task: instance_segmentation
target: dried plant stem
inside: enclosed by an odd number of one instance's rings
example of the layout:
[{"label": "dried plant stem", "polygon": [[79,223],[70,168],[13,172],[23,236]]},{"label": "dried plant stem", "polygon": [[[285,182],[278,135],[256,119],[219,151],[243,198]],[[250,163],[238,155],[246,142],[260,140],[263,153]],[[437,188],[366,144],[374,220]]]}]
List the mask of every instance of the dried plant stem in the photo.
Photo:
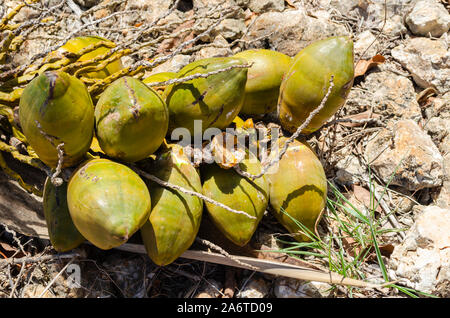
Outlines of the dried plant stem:
[{"label": "dried plant stem", "polygon": [[252,216],[247,213],[243,211],[236,210],[229,207],[204,195],[194,191],[188,190],[182,187],[170,183],[162,180],[153,175],[133,166],[133,168],[136,172],[146,178],[164,187],[179,191],[186,194],[198,197],[209,203],[216,205],[230,212],[237,214],[242,214],[251,219],[256,219],[256,217]]},{"label": "dried plant stem", "polygon": [[376,124],[380,126],[384,126],[384,125],[380,119],[376,118],[365,118],[361,119],[343,118],[339,118],[341,119],[336,119],[331,121],[324,125],[325,126],[330,126],[336,123],[346,123],[365,124]]},{"label": "dried plant stem", "polygon": [[63,179],[58,176],[61,174],[63,162],[64,162],[64,153],[63,146],[64,148],[64,143],[60,143],[56,148],[56,149],[58,153],[58,161],[57,166],[54,173],[52,174],[51,179],[52,184],[57,187],[62,185],[63,183]]},{"label": "dried plant stem", "polygon": [[234,257],[227,252],[219,246],[205,239],[203,239],[198,237],[194,240],[197,242],[219,252],[222,255],[233,260],[234,261],[238,264],[241,265],[248,267],[254,270],[258,270],[258,268],[252,265],[242,262],[236,257]]},{"label": "dried plant stem", "polygon": [[48,261],[53,260],[67,259],[67,258],[71,259],[79,257],[81,257],[81,254],[77,252],[71,252],[73,253],[68,253],[49,255],[43,255],[26,257],[16,258],[0,259],[0,269],[9,265],[21,264],[24,263],[28,264],[29,263],[36,263]]},{"label": "dried plant stem", "polygon": [[251,64],[246,64],[232,65],[228,67],[217,70],[202,74],[200,73],[193,74],[188,76],[174,79],[166,80],[168,81],[159,82],[147,83],[146,85],[150,87],[157,86],[163,86],[175,84],[180,83],[199,78],[206,78],[213,75],[219,74],[219,73],[228,71],[235,68],[249,68],[251,67],[253,63]]},{"label": "dried plant stem", "polygon": [[262,170],[259,174],[255,175],[247,172],[240,169],[239,165],[234,166],[235,171],[242,176],[248,178],[252,180],[262,177],[271,167],[280,161],[283,156],[286,152],[289,146],[300,134],[303,129],[308,126],[311,121],[314,117],[325,105],[329,97],[334,86],[334,81],[333,83],[334,76],[332,75],[329,81],[329,85],[328,90],[318,107],[313,111],[309,115],[305,121],[298,127],[295,133],[291,135],[288,140],[284,143],[283,147],[279,153],[275,158],[265,165],[264,165]]},{"label": "dried plant stem", "polygon": [[42,298],[44,295],[48,290],[54,283],[63,272],[67,269],[70,264],[72,264],[75,259],[76,258],[72,258],[61,270],[51,281],[45,288],[38,297],[38,298]]},{"label": "dried plant stem", "polygon": [[25,269],[25,262],[22,262],[20,271],[15,282],[13,287],[9,296],[9,298],[13,298],[15,292],[17,288],[18,284],[22,277],[23,273]]}]

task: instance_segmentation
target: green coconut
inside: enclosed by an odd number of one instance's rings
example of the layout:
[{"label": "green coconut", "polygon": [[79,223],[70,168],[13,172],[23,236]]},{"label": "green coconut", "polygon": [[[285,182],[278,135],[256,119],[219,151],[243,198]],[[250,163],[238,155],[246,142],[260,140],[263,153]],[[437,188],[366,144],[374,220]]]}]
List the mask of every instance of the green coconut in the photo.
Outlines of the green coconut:
[{"label": "green coconut", "polygon": [[[242,107],[244,99],[244,93],[247,76],[247,68],[231,68],[233,69],[203,78],[197,78],[186,82],[170,85],[165,89],[164,94],[170,115],[169,132],[181,127],[188,129],[192,136],[196,133],[202,133],[208,128],[213,127],[222,129],[228,126],[238,114]],[[244,59],[231,57],[221,57],[219,58],[210,58],[202,59],[187,65],[178,72],[177,79],[198,73],[202,74],[226,68],[235,65],[243,65],[247,63]],[[200,121],[202,127],[201,131],[194,131],[194,121]]]},{"label": "green coconut", "polygon": [[50,178],[47,178],[44,185],[43,198],[43,210],[47,226],[50,241],[55,250],[59,252],[63,252],[71,250],[77,247],[86,240],[85,239],[76,228],[71,218],[67,203],[67,183],[65,182],[61,185],[57,187],[51,183]]},{"label": "green coconut", "polygon": [[153,74],[146,78],[142,80],[142,82],[150,87],[151,87],[157,91],[161,94],[163,94],[164,90],[167,86],[168,85],[154,86],[147,85],[149,84],[168,81],[177,77],[177,73],[173,72],[159,72],[161,73],[157,73]]},{"label": "green coconut", "polygon": [[269,113],[275,111],[279,95],[280,85],[284,75],[289,68],[292,60],[291,57],[276,51],[264,49],[255,49],[253,50],[248,50],[238,53],[233,56],[245,59],[249,64],[254,63],[248,70],[247,79],[245,90],[245,98],[243,106],[240,113],[247,115],[256,115]]},{"label": "green coconut", "polygon": [[[179,191],[165,188],[160,186],[155,183],[151,183],[149,187],[152,200],[152,208],[150,216],[148,220],[141,229],[141,235],[149,257],[157,264],[161,266],[170,264],[175,260],[191,246],[194,241],[199,229],[203,208],[203,201],[197,197],[186,194]],[[163,181],[182,187],[191,191],[202,193],[202,187],[199,174],[184,153],[181,147],[177,145],[170,145],[168,150],[159,155],[151,165],[148,171]]]},{"label": "green coconut", "polygon": [[63,167],[73,166],[81,161],[91,145],[94,129],[94,107],[90,96],[83,82],[64,72],[47,71],[34,79],[25,87],[20,100],[19,109],[19,119],[23,132],[29,143],[41,160],[50,167],[56,167],[58,160],[57,145],[64,143],[63,149],[64,153]]},{"label": "green coconut", "polygon": [[101,95],[95,107],[95,127],[96,137],[102,150],[109,156],[116,159],[127,162],[134,162],[144,159],[157,150],[162,143],[167,132],[169,116],[166,104],[158,93],[137,79],[130,77],[122,77],[111,84]]},{"label": "green coconut", "polygon": [[[297,222],[299,222],[311,232],[316,234],[316,226],[326,205],[327,191],[327,181],[323,167],[316,155],[307,144],[295,140],[290,145],[278,164],[269,169],[268,173],[266,174],[269,185],[269,189],[270,205],[277,220],[299,241],[305,241],[310,240],[308,236]],[[277,141],[276,145],[281,149],[288,138],[282,137]]]},{"label": "green coconut", "polygon": [[295,56],[289,69],[285,75],[280,87],[279,116],[282,128],[294,133],[297,129],[320,104],[328,90],[330,79],[333,75],[334,86],[325,105],[301,133],[307,134],[312,133],[321,127],[327,120],[333,116],[344,103],[353,84],[354,72],[353,41],[348,36],[339,36],[325,39],[311,44],[302,50]]},{"label": "green coconut", "polygon": [[126,242],[135,232],[139,230],[148,219],[151,208],[151,198],[145,182],[132,170],[125,165],[106,159],[92,159],[81,165],[70,178],[67,193],[67,199],[70,215],[77,229],[86,239],[99,248],[106,250],[119,246]]},{"label": "green coconut", "polygon": [[[264,176],[253,181],[240,175],[233,169],[224,169],[215,164],[210,164],[203,167],[202,171],[203,187],[203,194],[235,210],[242,211],[256,218],[253,219],[245,215],[234,213],[216,205],[206,202],[205,203],[208,212],[211,219],[216,226],[230,241],[239,246],[243,246],[249,242],[263,216],[269,201],[269,188],[265,176]],[[252,174],[257,174],[261,172],[261,164],[254,155],[247,155],[247,157],[238,164],[242,171],[246,171]]]}]

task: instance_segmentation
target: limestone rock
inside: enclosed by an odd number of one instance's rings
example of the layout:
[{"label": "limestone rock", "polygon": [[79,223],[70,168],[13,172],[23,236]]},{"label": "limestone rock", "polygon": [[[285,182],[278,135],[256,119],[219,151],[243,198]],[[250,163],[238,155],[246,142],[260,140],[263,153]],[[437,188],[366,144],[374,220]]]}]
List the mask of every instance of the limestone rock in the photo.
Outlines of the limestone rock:
[{"label": "limestone rock", "polygon": [[[214,40],[213,44],[212,46],[205,47],[200,50],[194,54],[194,59],[196,60],[213,57],[223,57],[232,55],[232,51],[229,47],[228,43],[225,38],[220,35],[218,35]],[[217,45],[221,47],[216,47],[214,45]]]},{"label": "limestone rock", "polygon": [[284,9],[284,0],[250,0],[248,6],[248,8],[254,12],[259,13],[261,13],[269,11],[283,11]]},{"label": "limestone rock", "polygon": [[268,285],[265,280],[261,278],[256,278],[258,279],[252,279],[237,295],[238,298],[263,298],[267,296],[269,292],[269,288]]},{"label": "limestone rock", "polygon": [[403,187],[410,191],[441,186],[444,177],[443,158],[438,149],[429,136],[413,120],[400,120],[390,124],[386,128],[375,134],[374,138],[368,142],[365,152],[366,161],[370,163],[371,167],[384,182]]},{"label": "limestone rock", "polygon": [[406,17],[405,21],[413,34],[423,36],[427,36],[430,34],[434,37],[439,37],[450,29],[450,15],[444,6],[444,5],[435,0],[423,0],[417,2],[411,12]]},{"label": "limestone rock", "polygon": [[442,97],[436,97],[431,99],[431,104],[424,106],[425,109],[426,121],[424,124],[424,128],[432,138],[435,143],[443,154],[450,153],[450,92]]},{"label": "limestone rock", "polygon": [[218,35],[222,35],[225,39],[234,40],[241,37],[245,33],[246,29],[245,22],[241,19],[225,19],[218,25],[216,29],[211,32],[211,34],[213,38]]},{"label": "limestone rock", "polygon": [[364,111],[368,109],[373,109],[375,113],[378,113],[388,117],[408,119],[412,119],[418,122],[422,117],[420,107],[416,100],[416,95],[412,81],[405,77],[389,71],[383,71],[379,72],[372,72],[366,76],[365,81],[361,83],[362,89],[352,89],[347,100],[347,108],[354,109],[359,109],[359,111]]},{"label": "limestone rock", "polygon": [[378,41],[374,35],[368,30],[359,34],[354,45],[354,53],[355,55],[364,59],[368,59],[380,52],[380,45]]},{"label": "limestone rock", "polygon": [[340,160],[336,164],[336,178],[338,182],[344,185],[349,186],[360,183],[360,179],[366,179],[368,176],[366,172],[358,158],[355,155],[349,154]]},{"label": "limestone rock", "polygon": [[322,16],[315,18],[308,16],[306,10],[300,6],[294,10],[287,10],[283,12],[266,12],[261,14],[250,28],[247,35],[244,39],[248,41],[267,36],[267,38],[260,40],[251,42],[249,48],[267,48],[266,42],[270,48],[291,56],[295,55],[302,49],[314,41],[337,35],[347,35],[348,32],[344,26],[335,23]]},{"label": "limestone rock", "polygon": [[153,74],[163,72],[178,72],[181,68],[190,63],[190,55],[179,54],[177,55],[176,55],[171,59],[159,65],[152,70],[151,74]]},{"label": "limestone rock", "polygon": [[207,283],[203,284],[200,290],[194,297],[195,298],[219,298],[221,295],[222,284],[212,279],[208,279]]},{"label": "limestone rock", "polygon": [[443,182],[443,184],[437,197],[435,201],[436,205],[443,208],[450,209],[450,153],[448,153],[444,155],[444,164],[445,178]]},{"label": "limestone rock", "polygon": [[386,23],[383,29],[383,33],[393,36],[399,36],[403,35],[407,33],[407,29],[403,23],[403,17],[400,15],[395,15],[387,19]]},{"label": "limestone rock", "polygon": [[433,40],[423,37],[418,37],[408,39],[398,46],[392,49],[391,54],[394,59],[401,63],[403,67],[409,71],[417,85],[424,88],[431,86],[435,86],[442,94],[450,90],[450,53],[448,49],[448,45],[443,41],[439,40]]},{"label": "limestone rock", "polygon": [[319,282],[310,282],[287,278],[279,278],[275,281],[274,290],[275,297],[280,298],[321,298],[328,297],[332,288],[330,284]]},{"label": "limestone rock", "polygon": [[417,218],[414,224],[407,233],[404,241],[399,245],[395,246],[393,253],[391,255],[389,265],[389,272],[392,279],[399,279],[408,286],[417,290],[437,295],[441,297],[450,297],[450,210],[441,208],[434,206],[427,206]]},{"label": "limestone rock", "polygon": [[94,6],[99,4],[99,3],[103,1],[99,0],[74,0],[74,2],[81,6],[85,8],[90,8]]},{"label": "limestone rock", "polygon": [[320,5],[323,7],[331,7],[336,9],[342,14],[346,15],[351,11],[358,7],[361,1],[357,0],[319,0]]}]

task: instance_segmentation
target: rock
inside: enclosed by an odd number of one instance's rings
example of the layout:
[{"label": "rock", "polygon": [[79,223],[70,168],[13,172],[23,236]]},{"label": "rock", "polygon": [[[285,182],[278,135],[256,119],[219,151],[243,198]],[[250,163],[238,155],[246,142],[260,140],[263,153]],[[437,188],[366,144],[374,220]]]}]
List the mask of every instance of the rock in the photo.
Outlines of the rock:
[{"label": "rock", "polygon": [[[425,124],[423,128],[425,129],[432,138],[435,143],[435,144],[440,145],[441,143],[444,139],[446,137],[450,134],[450,117],[443,117],[437,116],[429,119]],[[442,146],[445,147],[445,145]]]},{"label": "rock", "polygon": [[[390,192],[389,197],[389,199],[392,205],[392,210],[394,213],[403,214],[403,215],[411,211],[416,204],[417,204],[413,198],[412,199],[413,193],[410,192],[400,187],[399,188],[394,190],[397,192]],[[403,216],[401,220],[402,222],[406,219]]]},{"label": "rock", "polygon": [[[23,298],[36,298],[40,297],[45,298],[55,298],[55,296],[48,290],[44,292],[45,288],[45,286],[38,284],[32,284],[25,286],[23,292]],[[45,293],[41,296],[40,296],[43,292]]]},{"label": "rock", "polygon": [[359,111],[364,111],[368,109],[373,109],[375,113],[381,114],[389,118],[395,118],[412,119],[418,122],[422,117],[420,107],[416,100],[416,94],[413,83],[407,78],[389,71],[380,71],[378,72],[372,72],[367,75],[364,82],[361,83],[362,90],[358,89],[352,89],[349,94],[346,107],[350,109],[359,109]]},{"label": "rock", "polygon": [[[12,24],[17,23],[21,23],[28,20],[38,17],[40,13],[41,12],[35,9],[30,6],[25,6],[20,10],[10,22]],[[8,14],[19,5],[22,4],[22,1],[12,0],[8,1],[2,1],[1,6],[0,13],[3,18],[4,14]]]},{"label": "rock", "polygon": [[[414,5],[417,0],[393,0],[391,1],[377,0],[375,1],[360,1],[361,14],[366,17],[366,21],[363,22],[363,26],[368,27],[372,27],[381,28],[384,23],[385,17],[385,13],[388,20],[392,16],[396,15],[404,17],[405,13],[410,11]],[[386,2],[386,8],[384,7]]]},{"label": "rock", "polygon": [[263,298],[267,296],[269,292],[269,287],[265,280],[261,278],[256,278],[258,279],[253,279],[237,294],[237,298]]},{"label": "rock", "polygon": [[263,13],[269,11],[283,11],[284,9],[284,0],[250,0],[248,6],[248,8],[254,12],[259,13]]},{"label": "rock", "polygon": [[444,6],[444,5],[435,0],[423,0],[417,2],[410,13],[406,15],[405,21],[412,33],[421,36],[428,36],[439,37],[448,31],[450,26],[450,15]]},{"label": "rock", "polygon": [[194,9],[200,9],[209,6],[215,6],[221,4],[225,5],[226,6],[232,6],[236,5],[236,1],[232,0],[227,0],[226,2],[222,0],[193,0],[193,5]]},{"label": "rock", "polygon": [[[154,21],[168,11],[171,3],[170,1],[160,0],[151,1],[143,0],[127,0],[124,10],[139,10],[136,12],[127,14],[122,17],[123,21],[127,25],[134,25],[137,23],[141,23],[144,21],[149,24]],[[165,23],[181,21],[178,16],[179,11],[174,11],[162,21],[161,20],[160,24]],[[113,20],[109,19],[108,22],[116,23]]]},{"label": "rock", "polygon": [[274,291],[275,297],[280,298],[321,298],[328,297],[332,288],[330,284],[319,282],[310,282],[299,280],[287,278],[278,278],[275,282],[274,287]]},{"label": "rock", "polygon": [[323,7],[331,7],[336,9],[342,14],[346,15],[351,11],[358,7],[361,1],[357,0],[319,0],[320,5]]},{"label": "rock", "polygon": [[438,149],[429,136],[412,120],[399,120],[389,125],[385,128],[375,134],[374,138],[369,141],[365,150],[365,155],[367,162],[369,162],[372,170],[386,183],[403,187],[410,191],[420,190],[424,188],[441,187],[444,176],[443,163],[443,158]]},{"label": "rock", "polygon": [[[407,29],[403,23],[403,17],[399,15],[395,15],[388,19],[387,19],[386,23],[383,29],[383,33],[386,34],[393,36],[399,36],[403,35],[407,33]],[[382,27],[382,25],[379,26]]]},{"label": "rock", "polygon": [[442,154],[450,153],[450,92],[441,98],[440,97],[430,98],[431,103],[424,106],[425,110],[426,119],[423,127],[428,133],[432,138],[435,143],[438,147]]},{"label": "rock", "polygon": [[433,40],[422,37],[417,38],[410,38],[404,41],[398,46],[392,49],[391,54],[393,58],[402,64],[402,66],[410,72],[416,84],[423,88],[433,86],[438,89],[442,94],[450,90],[450,53],[447,45],[444,41],[438,40]]},{"label": "rock", "polygon": [[211,36],[214,38],[218,35],[222,35],[225,39],[234,40],[241,37],[245,33],[246,29],[245,22],[241,19],[225,19],[211,32]]},{"label": "rock", "polygon": [[354,45],[354,52],[355,56],[360,57],[364,59],[369,59],[375,55],[380,52],[380,45],[378,41],[374,35],[368,30],[359,34]]},{"label": "rock", "polygon": [[346,186],[350,186],[354,184],[359,184],[361,179],[367,179],[368,177],[367,173],[359,159],[355,155],[349,154],[343,158],[336,163],[336,178],[339,183]]},{"label": "rock", "polygon": [[201,289],[194,297],[195,298],[219,298],[221,295],[222,284],[214,280],[210,279],[208,279],[207,283],[204,284]]},{"label": "rock", "polygon": [[223,57],[232,55],[233,53],[229,47],[229,45],[225,38],[220,35],[218,35],[214,40],[213,45],[218,45],[221,47],[210,46],[203,48],[194,54],[194,59],[195,61],[201,59],[213,57]]},{"label": "rock", "polygon": [[444,179],[442,187],[441,187],[440,191],[435,200],[435,204],[440,207],[448,209],[450,209],[450,153],[446,153],[444,156],[444,163],[445,179]]},{"label": "rock", "polygon": [[149,75],[162,72],[178,72],[181,68],[190,63],[190,55],[179,54],[174,56],[174,57],[163,63],[154,68]]},{"label": "rock", "polygon": [[445,298],[450,296],[450,210],[441,208],[434,206],[427,206],[417,218],[413,226],[408,230],[405,240],[399,245],[395,246],[389,262],[389,272],[392,280],[400,279],[407,286],[423,292],[431,293]]},{"label": "rock", "polygon": [[99,3],[103,1],[99,0],[74,0],[74,2],[83,7],[87,9],[99,4]]},{"label": "rock", "polygon": [[[308,16],[306,10],[299,6],[299,8],[282,12],[266,12],[261,14],[250,28],[243,40],[250,41],[249,48],[269,48],[281,52],[290,56],[294,56],[302,49],[314,41],[337,35],[345,35],[349,33],[344,26],[335,23],[323,17],[315,18]],[[251,41],[266,36],[268,37],[257,41]]]}]

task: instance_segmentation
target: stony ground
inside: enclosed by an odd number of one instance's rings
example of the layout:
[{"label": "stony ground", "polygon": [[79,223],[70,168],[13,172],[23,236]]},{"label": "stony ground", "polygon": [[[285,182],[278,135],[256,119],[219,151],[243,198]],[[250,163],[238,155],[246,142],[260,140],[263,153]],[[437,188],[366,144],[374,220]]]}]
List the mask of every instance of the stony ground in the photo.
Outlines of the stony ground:
[{"label": "stony ground", "polygon": [[[173,37],[153,48],[122,58],[124,65],[132,65],[141,59],[174,52],[177,45],[201,33],[210,16],[218,13],[207,9],[223,2],[224,7],[234,7],[233,15],[223,21],[201,40],[202,47],[177,54],[150,72],[175,71],[197,59],[215,56],[228,56],[247,48],[269,48],[293,56],[312,41],[334,35],[350,35],[354,38],[355,63],[362,67],[344,107],[321,130],[306,138],[321,159],[329,179],[351,203],[366,212],[374,196],[379,202],[374,215],[380,220],[378,239],[389,280],[418,291],[443,297],[450,296],[450,66],[448,31],[450,26],[449,4],[445,1],[429,0],[394,0],[390,1],[338,0],[297,1],[291,0],[183,0],[165,19],[167,25],[176,24],[179,30],[193,28],[181,38]],[[101,251],[87,245],[75,251],[76,256],[68,266],[67,260],[44,261],[0,267],[0,297],[239,297],[368,297],[407,296],[396,289],[359,289],[283,278],[204,262],[181,259],[164,268],[157,267],[144,255],[115,251]],[[66,19],[61,22],[57,32],[50,26],[33,31],[11,63],[23,64],[33,55],[51,47],[78,29],[77,34],[95,33],[119,42],[133,36],[133,28],[152,20],[169,9],[170,1],[118,0],[75,0],[67,2],[62,9]],[[0,258],[54,254],[48,241],[29,237],[3,226],[0,230]],[[283,245],[273,238],[283,230],[268,213],[264,218],[250,245],[254,248],[276,249]],[[354,278],[383,282],[383,271],[370,243],[367,255],[356,267],[361,270]],[[319,229],[325,240],[334,232],[342,230],[327,211]],[[81,288],[70,288],[68,269],[73,264],[80,265]],[[39,10],[29,6],[14,19],[19,22],[33,17]],[[2,16],[21,2],[14,0],[0,0]],[[354,259],[352,249],[345,245],[332,247],[341,250],[343,257],[351,263]],[[326,260],[303,256],[305,260],[327,267]],[[205,18],[195,27],[188,18],[204,14]],[[42,2],[48,9],[61,1],[51,0]],[[364,63],[373,59],[376,65],[366,69]],[[209,239],[206,223],[200,233]],[[82,27],[96,19],[101,21],[88,28]],[[352,245],[355,236],[341,242]],[[127,14],[110,16],[122,10]],[[330,197],[337,195],[330,190]],[[202,248],[197,242],[194,248]]]}]

